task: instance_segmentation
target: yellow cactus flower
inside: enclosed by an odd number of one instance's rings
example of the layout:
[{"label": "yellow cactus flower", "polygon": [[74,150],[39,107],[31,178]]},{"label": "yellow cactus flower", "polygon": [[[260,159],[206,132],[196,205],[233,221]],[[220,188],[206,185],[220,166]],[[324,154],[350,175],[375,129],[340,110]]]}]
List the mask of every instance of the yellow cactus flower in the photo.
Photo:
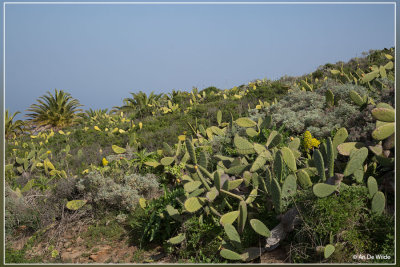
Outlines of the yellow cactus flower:
[{"label": "yellow cactus flower", "polygon": [[103,158],[102,161],[103,166],[107,166],[109,162],[105,159],[107,158]]},{"label": "yellow cactus flower", "polygon": [[83,174],[87,174],[89,171],[89,169],[85,169],[82,173]]},{"label": "yellow cactus flower", "polygon": [[42,140],[39,144],[41,147],[43,144]]},{"label": "yellow cactus flower", "polygon": [[61,130],[59,130],[58,133],[62,135],[66,134]]},{"label": "yellow cactus flower", "polygon": [[125,130],[121,129],[119,129],[119,133],[122,133],[120,134],[125,133]]},{"label": "yellow cactus flower", "polygon": [[176,179],[177,183],[180,183],[182,181],[178,178]]},{"label": "yellow cactus flower", "polygon": [[51,154],[51,151],[49,150],[45,153],[50,154]]},{"label": "yellow cactus flower", "polygon": [[67,132],[66,134],[67,136],[71,134],[71,132]]},{"label": "yellow cactus flower", "polygon": [[114,128],[112,131],[112,133],[114,133],[118,131],[118,128]]},{"label": "yellow cactus flower", "polygon": [[315,138],[314,139],[309,131],[306,131],[304,134],[304,148],[308,154],[309,150],[313,149],[314,147],[318,147],[320,143],[320,141]]},{"label": "yellow cactus flower", "polygon": [[107,128],[105,128],[106,133],[109,129]]},{"label": "yellow cactus flower", "polygon": [[37,138],[37,136],[33,135],[29,136],[33,139]]},{"label": "yellow cactus flower", "polygon": [[102,131],[101,130],[98,126],[94,126],[94,129],[98,131]]},{"label": "yellow cactus flower", "polygon": [[101,155],[103,151],[102,150],[101,148],[99,151],[99,152]]},{"label": "yellow cactus flower", "polygon": [[13,144],[16,146],[18,146],[18,142],[17,141]]},{"label": "yellow cactus flower", "polygon": [[18,150],[16,149],[11,149],[15,152]]},{"label": "yellow cactus flower", "polygon": [[139,124],[138,124],[140,129],[142,129],[143,125],[142,121],[141,123],[140,121]]},{"label": "yellow cactus flower", "polygon": [[186,135],[179,135],[178,138],[179,141],[185,141],[186,139]]},{"label": "yellow cactus flower", "polygon": [[292,137],[290,137],[290,140],[294,140],[294,138]]}]

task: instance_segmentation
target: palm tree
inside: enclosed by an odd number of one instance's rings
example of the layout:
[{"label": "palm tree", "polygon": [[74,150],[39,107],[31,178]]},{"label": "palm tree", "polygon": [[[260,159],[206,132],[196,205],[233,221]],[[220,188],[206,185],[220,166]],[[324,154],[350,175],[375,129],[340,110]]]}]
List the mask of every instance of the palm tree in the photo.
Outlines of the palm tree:
[{"label": "palm tree", "polygon": [[78,100],[74,99],[70,94],[65,92],[62,90],[58,91],[56,88],[54,96],[49,92],[47,92],[47,95],[42,96],[37,100],[38,104],[33,104],[26,110],[33,113],[27,114],[27,117],[30,117],[30,121],[39,125],[49,125],[55,127],[64,127],[73,124],[82,110],[78,108],[83,105],[81,105]]},{"label": "palm tree", "polygon": [[18,111],[16,112],[11,116],[9,116],[9,110],[6,110],[5,115],[5,137],[8,138],[12,136],[16,136],[17,133],[23,131],[24,123],[22,120],[16,120],[14,123],[13,121],[14,117],[21,112]]},{"label": "palm tree", "polygon": [[129,114],[135,114],[136,117],[141,118],[152,114],[152,112],[154,109],[153,107],[157,106],[160,104],[158,102],[162,95],[158,95],[153,92],[152,91],[148,97],[146,93],[140,91],[137,93],[130,93],[132,96],[132,98],[126,98],[123,100],[124,104],[123,106],[119,107],[120,110],[125,112]]}]

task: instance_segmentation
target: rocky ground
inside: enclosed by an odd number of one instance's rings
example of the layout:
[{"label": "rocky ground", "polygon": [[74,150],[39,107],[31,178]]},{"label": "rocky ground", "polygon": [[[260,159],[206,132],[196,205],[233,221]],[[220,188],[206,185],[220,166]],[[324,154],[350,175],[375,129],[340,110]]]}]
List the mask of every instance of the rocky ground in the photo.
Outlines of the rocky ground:
[{"label": "rocky ground", "polygon": [[[163,252],[163,248],[158,245],[142,249],[130,242],[128,233],[123,233],[117,238],[114,237],[110,238],[104,237],[93,239],[88,235],[89,230],[89,226],[76,223],[65,231],[58,233],[59,229],[52,229],[47,232],[42,239],[34,242],[31,248],[26,251],[26,259],[40,259],[44,263],[146,263],[155,263],[159,264],[168,263],[177,263],[178,260]],[[255,260],[255,263],[284,263],[287,257],[287,253],[284,248],[279,248],[269,252],[264,253],[259,259]],[[10,242],[12,248],[16,250],[22,249],[29,241],[31,236],[22,235]],[[57,250],[58,255],[52,255],[53,250]]]}]

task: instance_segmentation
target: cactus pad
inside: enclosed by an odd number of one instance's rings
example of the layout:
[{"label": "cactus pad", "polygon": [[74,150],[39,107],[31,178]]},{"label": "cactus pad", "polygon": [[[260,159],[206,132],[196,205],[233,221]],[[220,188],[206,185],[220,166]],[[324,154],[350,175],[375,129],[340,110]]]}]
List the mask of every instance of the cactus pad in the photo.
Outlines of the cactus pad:
[{"label": "cactus pad", "polygon": [[258,170],[265,165],[265,164],[267,160],[266,156],[265,158],[264,155],[265,154],[260,154],[253,163],[251,168],[250,169],[251,172],[254,172]]},{"label": "cactus pad", "polygon": [[377,140],[383,140],[389,137],[393,134],[394,134],[395,128],[395,123],[393,122],[391,123],[386,123],[376,128],[372,133],[372,137]]},{"label": "cactus pad", "polygon": [[266,225],[259,220],[257,219],[252,219],[251,221],[250,219],[250,224],[253,230],[260,235],[265,236],[263,237],[268,237],[270,236],[270,232]]},{"label": "cactus pad", "polygon": [[344,171],[344,176],[348,176],[352,174],[363,165],[364,162],[368,155],[368,149],[365,147],[362,148],[352,153]]},{"label": "cactus pad", "polygon": [[364,143],[358,142],[345,142],[347,143],[343,143],[337,146],[337,151],[338,149],[339,154],[346,156],[349,156],[351,151],[355,149],[359,149],[365,146]]},{"label": "cactus pad", "polygon": [[318,174],[321,180],[324,181],[326,180],[325,170],[324,161],[321,152],[317,149],[315,149],[313,154],[314,160],[315,165],[318,171]]},{"label": "cactus pad", "polygon": [[226,224],[233,224],[233,222],[237,219],[239,215],[239,211],[231,211],[233,212],[229,212],[221,216],[220,221],[220,223],[223,227]]},{"label": "cactus pad", "polygon": [[241,248],[241,242],[240,237],[237,231],[233,225],[231,224],[224,224],[224,228],[225,232],[227,235],[230,241],[234,246],[235,247],[239,249]]},{"label": "cactus pad", "polygon": [[334,95],[330,89],[329,89],[325,92],[325,96],[326,102],[327,107],[333,107],[334,105]]},{"label": "cactus pad", "polygon": [[294,156],[290,148],[286,147],[283,147],[280,151],[282,155],[282,157],[284,161],[290,169],[294,172],[297,170],[295,157]]},{"label": "cactus pad", "polygon": [[172,157],[166,157],[162,158],[160,162],[161,162],[162,165],[166,166],[171,165],[174,161],[175,159]]},{"label": "cactus pad", "polygon": [[240,125],[238,126],[248,128],[251,127],[255,127],[257,125],[256,122],[255,122],[249,118],[245,117],[241,118],[239,118],[235,121],[237,125]]},{"label": "cactus pad", "polygon": [[334,192],[336,191],[337,187],[336,185],[332,185],[323,183],[318,183],[313,186],[313,192],[316,196],[321,198],[326,197],[330,195]]},{"label": "cactus pad", "polygon": [[297,173],[297,177],[300,184],[303,189],[309,188],[312,184],[309,174],[303,169],[300,169]]},{"label": "cactus pad", "polygon": [[240,257],[242,256],[237,253],[231,250],[227,249],[223,249],[220,251],[220,255],[224,258],[230,260],[239,260],[243,259]]},{"label": "cactus pad", "polygon": [[326,247],[325,245],[324,252],[324,258],[326,259],[330,257],[334,252],[335,251],[335,247],[333,245],[329,244]]},{"label": "cactus pad", "polygon": [[192,213],[197,211],[198,210],[203,206],[206,199],[207,198],[195,197],[190,197],[185,201],[184,206],[187,211]]},{"label": "cactus pad", "polygon": [[178,235],[169,239],[167,242],[174,245],[179,244],[185,240],[185,235],[186,234],[182,233]]},{"label": "cactus pad", "polygon": [[250,154],[255,153],[255,151],[253,145],[246,139],[236,134],[234,138],[234,144],[237,149],[238,153],[243,154]]},{"label": "cactus pad", "polygon": [[281,189],[277,180],[276,179],[272,179],[271,184],[271,195],[275,210],[278,214],[282,212],[282,204],[281,193]]},{"label": "cactus pad", "polygon": [[190,193],[199,188],[202,183],[200,182],[202,181],[191,181],[193,182],[188,182],[184,184],[184,188],[185,192]]},{"label": "cactus pad", "polygon": [[373,117],[378,120],[386,122],[394,122],[395,120],[395,111],[394,109],[384,108],[374,108],[371,112]]},{"label": "cactus pad", "polygon": [[239,205],[239,210],[238,225],[238,229],[240,233],[242,233],[244,229],[246,223],[247,217],[247,203],[245,201],[241,201]]},{"label": "cactus pad", "polygon": [[368,189],[369,193],[369,197],[372,198],[374,197],[372,196],[374,196],[377,191],[378,193],[378,185],[376,179],[374,177],[370,176],[367,181]]},{"label": "cactus pad", "polygon": [[384,194],[380,191],[379,191],[377,192],[376,192],[372,200],[371,208],[373,213],[378,215],[382,213],[385,207],[385,198]]}]

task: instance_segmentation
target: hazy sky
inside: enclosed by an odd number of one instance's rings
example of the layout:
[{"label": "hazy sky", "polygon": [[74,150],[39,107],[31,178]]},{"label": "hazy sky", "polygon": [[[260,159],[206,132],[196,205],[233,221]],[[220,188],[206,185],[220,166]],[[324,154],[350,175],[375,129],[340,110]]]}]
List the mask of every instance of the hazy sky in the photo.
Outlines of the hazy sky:
[{"label": "hazy sky", "polygon": [[203,89],[209,85],[224,89],[245,83],[257,78],[278,78],[284,75],[300,75],[312,72],[319,66],[329,62],[346,61],[353,57],[360,56],[363,51],[394,47],[394,5],[343,4],[329,5],[314,4],[310,5],[78,5],[47,5],[6,5],[6,77],[6,108],[13,112],[18,110],[22,112],[48,91],[54,92],[55,88],[65,90],[80,101],[86,109],[110,108],[122,104],[122,99],[130,96],[129,92],[169,92],[173,89],[190,91],[193,86]]}]

